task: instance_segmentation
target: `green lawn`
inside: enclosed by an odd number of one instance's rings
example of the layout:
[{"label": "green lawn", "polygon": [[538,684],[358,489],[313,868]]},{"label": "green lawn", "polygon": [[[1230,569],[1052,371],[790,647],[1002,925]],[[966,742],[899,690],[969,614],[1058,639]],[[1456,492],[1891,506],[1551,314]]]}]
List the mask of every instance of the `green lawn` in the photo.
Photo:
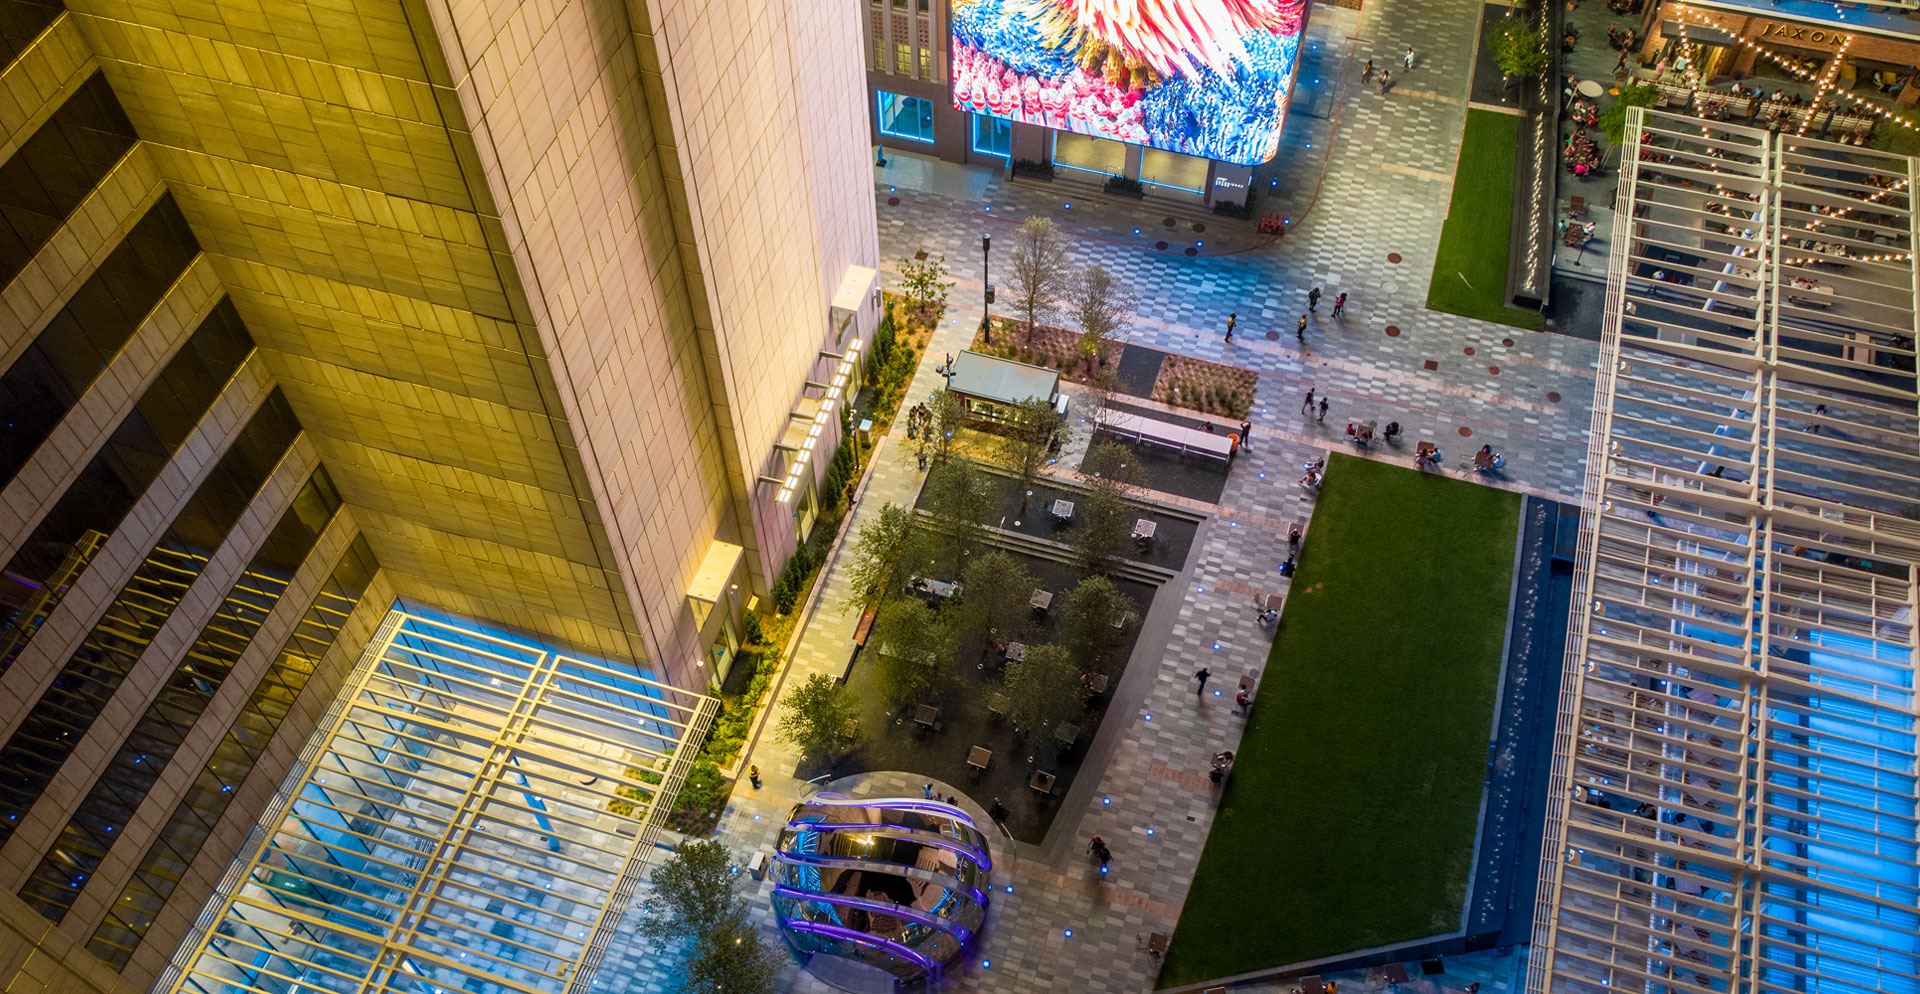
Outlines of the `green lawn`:
[{"label": "green lawn", "polygon": [[1332,458],[1251,718],[1158,982],[1167,987],[1442,933],[1458,928],[1469,875],[1509,599],[1520,499],[1515,493],[1337,454]]},{"label": "green lawn", "polygon": [[1450,204],[1436,256],[1427,303],[1428,308],[1538,331],[1545,327],[1541,314],[1505,305],[1513,189],[1518,154],[1519,116],[1470,108],[1461,145]]}]

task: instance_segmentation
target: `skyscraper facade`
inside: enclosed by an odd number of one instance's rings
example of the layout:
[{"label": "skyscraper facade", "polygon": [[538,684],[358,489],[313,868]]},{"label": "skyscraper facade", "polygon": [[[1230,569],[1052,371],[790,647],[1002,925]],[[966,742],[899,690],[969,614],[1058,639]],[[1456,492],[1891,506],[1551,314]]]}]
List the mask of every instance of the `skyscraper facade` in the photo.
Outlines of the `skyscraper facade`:
[{"label": "skyscraper facade", "polygon": [[463,0],[369,0],[335,3],[0,1],[0,631],[0,976],[21,990],[144,991],[159,975],[395,601],[511,628],[696,692],[730,664],[742,614],[813,526],[826,459],[841,432],[835,374],[877,323],[877,257],[857,4],[796,3],[741,9],[668,0],[485,4]]}]

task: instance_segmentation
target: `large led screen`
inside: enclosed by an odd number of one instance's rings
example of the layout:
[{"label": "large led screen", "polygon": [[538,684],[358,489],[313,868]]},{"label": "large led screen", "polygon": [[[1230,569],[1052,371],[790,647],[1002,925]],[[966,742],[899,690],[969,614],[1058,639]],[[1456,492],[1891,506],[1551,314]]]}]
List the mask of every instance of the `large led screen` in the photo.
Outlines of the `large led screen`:
[{"label": "large led screen", "polygon": [[955,108],[1243,165],[1263,163],[1276,153],[1286,101],[1297,65],[1308,0],[952,0],[952,73]]}]

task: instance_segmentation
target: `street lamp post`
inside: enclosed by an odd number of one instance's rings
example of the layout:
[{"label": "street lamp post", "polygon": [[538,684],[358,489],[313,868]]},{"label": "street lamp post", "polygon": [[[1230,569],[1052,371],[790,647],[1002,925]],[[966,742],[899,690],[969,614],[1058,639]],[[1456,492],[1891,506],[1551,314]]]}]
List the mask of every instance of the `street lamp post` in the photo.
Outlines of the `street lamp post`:
[{"label": "street lamp post", "polygon": [[990,281],[990,256],[991,236],[987,233],[982,234],[984,299],[981,329],[985,344],[991,345],[990,306],[994,301],[994,289]]}]

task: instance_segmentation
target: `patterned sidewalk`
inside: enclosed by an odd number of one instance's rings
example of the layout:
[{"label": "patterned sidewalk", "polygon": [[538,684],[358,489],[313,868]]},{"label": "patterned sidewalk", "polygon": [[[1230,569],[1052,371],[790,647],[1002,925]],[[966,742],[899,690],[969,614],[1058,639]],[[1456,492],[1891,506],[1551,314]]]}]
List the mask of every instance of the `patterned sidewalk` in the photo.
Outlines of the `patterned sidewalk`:
[{"label": "patterned sidewalk", "polygon": [[[1286,238],[1228,254],[1187,258],[1181,242],[1157,252],[1163,214],[1153,207],[1051,200],[1048,189],[1007,183],[980,171],[889,152],[890,166],[876,170],[883,259],[942,252],[956,271],[953,306],[928,351],[935,359],[966,346],[980,313],[979,234],[990,230],[1006,251],[1014,223],[1029,213],[1051,213],[1070,231],[1075,262],[1100,262],[1141,292],[1130,340],[1168,351],[1241,365],[1259,372],[1252,441],[1202,525],[1183,575],[1159,593],[1101,731],[1044,847],[1004,844],[995,853],[995,905],[976,950],[950,974],[944,990],[1129,994],[1152,990],[1158,964],[1144,948],[1148,933],[1172,931],[1212,821],[1215,798],[1204,776],[1211,753],[1237,747],[1241,726],[1231,699],[1238,676],[1263,671],[1271,636],[1255,619],[1254,597],[1285,592],[1286,524],[1311,521],[1312,497],[1297,484],[1301,464],[1345,443],[1348,417],[1402,421],[1407,440],[1374,456],[1408,462],[1416,439],[1436,439],[1456,475],[1478,445],[1489,442],[1506,453],[1512,489],[1559,495],[1578,494],[1597,346],[1425,311],[1424,300],[1465,110],[1465,88],[1480,5],[1472,0],[1367,0],[1365,12],[1316,5],[1308,36],[1317,81],[1303,77],[1284,142],[1301,142],[1256,175],[1256,186],[1278,178],[1276,205],[1301,212]],[[809,786],[793,780],[794,752],[767,732],[750,746],[766,787],[739,787],[716,833],[744,862],[753,851],[770,851],[788,810]],[[781,687],[783,693],[817,672],[840,673],[860,608],[840,568],[843,552],[830,571]],[[1447,961],[1451,972],[1401,985],[1408,994],[1441,994],[1480,981],[1482,994],[1517,992],[1524,950]],[[895,439],[884,444],[849,527],[854,535],[887,502],[910,503],[921,482],[910,450]],[[656,950],[627,930],[597,975],[596,989],[650,994],[673,986]],[[1357,80],[1368,57],[1393,67],[1401,85],[1386,97]],[[1303,349],[1291,337],[1309,286],[1326,292]],[[1299,415],[1300,398],[1310,384],[1334,400],[1325,425]],[[1113,873],[1102,879],[1084,853],[1090,835],[1104,835],[1114,850]],[[871,773],[860,791],[915,790],[924,777]],[[743,877],[743,888],[770,929],[769,883]],[[1353,992],[1386,990],[1383,977],[1368,972],[1334,976]],[[780,989],[824,993],[828,987],[791,967]],[[920,399],[940,384],[925,362],[907,395]],[[1344,321],[1329,318],[1332,295],[1353,293]],[[1193,672],[1204,664],[1214,674],[1204,697],[1195,696]],[[1418,48],[1418,67],[1403,74],[1398,59],[1410,43]],[[1234,343],[1219,339],[1229,312],[1241,315]],[[962,785],[939,785],[979,810],[989,799],[967,797]],[[1287,984],[1240,989],[1284,992]]]}]

